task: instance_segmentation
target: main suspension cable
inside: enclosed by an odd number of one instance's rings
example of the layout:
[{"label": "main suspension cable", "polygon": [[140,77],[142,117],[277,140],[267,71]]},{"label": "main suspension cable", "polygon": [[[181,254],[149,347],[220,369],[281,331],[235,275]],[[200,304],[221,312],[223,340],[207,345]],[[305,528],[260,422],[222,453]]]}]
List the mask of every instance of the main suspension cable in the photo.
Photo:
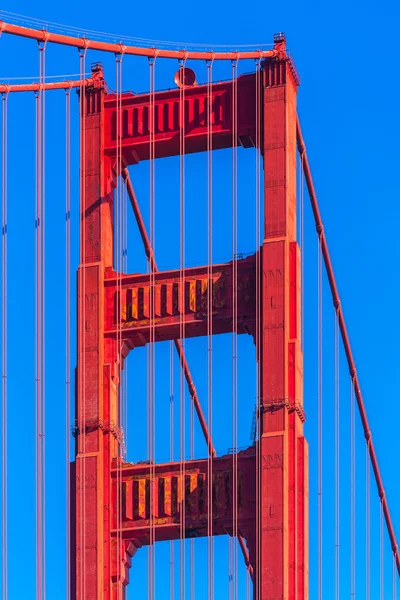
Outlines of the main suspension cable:
[{"label": "main suspension cable", "polygon": [[[160,49],[155,49],[153,43],[151,47],[145,47],[126,45],[125,50],[125,54],[153,58],[156,52],[159,58],[170,58],[180,60],[187,59],[204,61],[223,60],[234,60],[238,58],[243,59],[270,58],[276,57],[278,53],[276,49],[251,51],[243,51],[239,52],[230,50],[217,52],[211,51],[196,51]],[[4,22],[0,19],[0,31],[6,33],[40,41],[46,38],[48,42],[83,49],[88,48],[99,51],[110,52],[114,54],[120,51],[121,44],[98,41],[84,37],[77,37],[50,32],[42,28],[38,29],[29,28]]]}]

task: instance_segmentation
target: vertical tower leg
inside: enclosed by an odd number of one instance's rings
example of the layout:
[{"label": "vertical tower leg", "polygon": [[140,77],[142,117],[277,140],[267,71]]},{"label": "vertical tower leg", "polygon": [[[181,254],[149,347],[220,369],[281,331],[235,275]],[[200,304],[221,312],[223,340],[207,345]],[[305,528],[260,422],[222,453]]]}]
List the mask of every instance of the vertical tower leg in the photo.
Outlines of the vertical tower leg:
[{"label": "vertical tower leg", "polygon": [[276,38],[275,45],[279,52],[278,58],[265,61],[263,67],[263,145],[264,167],[264,236],[262,251],[261,367],[261,404],[259,449],[261,457],[260,490],[260,517],[259,546],[261,554],[255,593],[256,600],[304,600],[308,598],[307,579],[307,447],[303,435],[303,360],[300,339],[300,269],[299,250],[296,240],[296,105],[297,83],[290,61],[286,55],[284,36]]},{"label": "vertical tower leg", "polygon": [[121,599],[118,588],[123,588],[123,569],[119,582],[115,576],[116,547],[111,541],[112,508],[115,504],[112,499],[111,468],[118,455],[118,400],[119,370],[117,349],[113,340],[104,339],[104,275],[106,268],[113,268],[113,194],[112,169],[108,158],[104,157],[104,100],[105,92],[102,70],[98,68],[93,71],[94,85],[86,90],[80,99],[81,115],[81,222],[80,263],[78,275],[78,351],[76,393],[76,422],[75,497],[71,499],[74,510],[75,558],[73,556],[72,597],[80,600]]}]

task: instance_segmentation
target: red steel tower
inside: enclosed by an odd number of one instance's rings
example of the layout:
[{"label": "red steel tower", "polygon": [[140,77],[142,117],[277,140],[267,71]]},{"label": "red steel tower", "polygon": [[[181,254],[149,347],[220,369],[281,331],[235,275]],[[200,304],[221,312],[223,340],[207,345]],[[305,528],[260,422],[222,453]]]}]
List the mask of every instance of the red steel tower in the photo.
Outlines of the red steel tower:
[{"label": "red steel tower", "polygon": [[[211,286],[213,334],[233,331],[232,263],[213,265],[211,279],[208,266],[185,269],[185,284],[182,288],[179,270],[136,275],[118,274],[114,268],[114,191],[121,168],[149,158],[151,137],[155,145],[157,158],[180,154],[179,90],[140,95],[124,94],[119,98],[106,92],[101,66],[93,69],[94,85],[86,88],[81,99],[81,242],[78,281],[78,356],[76,390],[76,458],[73,468],[73,489],[74,522],[72,595],[79,600],[120,599],[128,581],[129,567],[136,550],[151,543],[150,524],[154,530],[153,541],[178,539],[180,514],[184,509],[186,537],[207,536],[210,497],[213,535],[232,534],[232,456],[214,457],[212,482],[208,479],[207,460],[186,461],[183,483],[178,463],[149,465],[118,464],[119,425],[118,394],[122,364],[129,351],[150,342],[152,320],[156,320],[156,340],[175,340],[180,338],[180,322],[184,319],[186,337],[207,335],[207,295]],[[275,36],[275,56],[264,60],[258,73],[237,77],[237,135],[234,143],[247,147],[260,145],[264,166],[264,224],[262,245],[253,256],[237,261],[237,332],[252,335],[256,343],[259,375],[259,433],[256,445],[238,453],[238,529],[247,544],[254,585],[254,597],[258,600],[304,600],[308,598],[307,445],[303,433],[303,361],[301,345],[300,252],[296,239],[296,100],[298,81],[293,63],[287,54],[284,35]],[[185,89],[185,153],[206,151],[209,118],[212,122],[212,149],[231,147],[233,140],[232,96],[233,83],[213,83],[210,102],[208,86],[195,86]],[[121,137],[117,136],[117,110],[122,110]],[[261,114],[259,136],[256,124],[256,113]]]}]

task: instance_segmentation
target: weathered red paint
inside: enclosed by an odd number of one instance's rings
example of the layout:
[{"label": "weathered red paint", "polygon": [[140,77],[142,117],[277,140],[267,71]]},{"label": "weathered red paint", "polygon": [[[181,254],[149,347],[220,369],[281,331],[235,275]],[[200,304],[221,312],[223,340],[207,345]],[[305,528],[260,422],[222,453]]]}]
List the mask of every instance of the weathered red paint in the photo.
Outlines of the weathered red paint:
[{"label": "weathered red paint", "polygon": [[[76,434],[75,544],[74,597],[80,600],[115,600],[128,583],[131,560],[138,548],[148,543],[150,513],[155,524],[156,540],[176,539],[179,534],[179,511],[186,506],[186,536],[207,535],[207,461],[189,461],[185,467],[185,480],[182,484],[179,464],[155,465],[153,507],[149,505],[150,466],[122,464],[122,531],[117,535],[117,495],[118,391],[120,371],[128,351],[149,341],[149,275],[121,275],[121,299],[118,295],[113,260],[113,190],[115,179],[115,97],[106,93],[101,71],[93,72],[93,85],[86,88],[81,131],[85,141],[82,183],[84,191],[81,260],[78,276],[78,305],[79,321],[76,408],[77,419]],[[262,64],[262,150],[264,161],[264,185],[265,215],[263,244],[256,254],[238,261],[238,332],[255,335],[256,286],[261,288],[261,334],[259,353],[261,360],[261,433],[258,445],[238,454],[240,481],[239,533],[246,539],[255,586],[255,600],[308,600],[307,496],[308,492],[307,446],[303,433],[303,361],[300,340],[300,251],[296,242],[296,108],[297,80],[282,40],[277,41],[273,57]],[[185,270],[185,290],[180,289],[180,274],[175,271],[155,273],[156,340],[177,339],[182,312],[187,337],[207,334],[206,296],[209,282],[207,268],[201,267]],[[123,142],[123,165],[148,159],[149,140],[148,121],[149,96],[122,95]],[[156,117],[156,158],[178,153],[176,142],[180,124],[175,107],[179,99],[179,91],[155,93]],[[213,459],[214,485],[213,530],[216,535],[232,532],[231,455]],[[207,87],[198,86],[186,92],[186,151],[197,152],[206,149],[207,135],[206,105]],[[213,333],[232,331],[232,263],[213,266]],[[253,146],[257,137],[255,110],[256,74],[238,79],[238,144]],[[213,148],[220,148],[232,145],[231,82],[213,85]],[[122,346],[117,353],[116,342],[117,323],[121,324]],[[256,263],[261,260],[261,281],[256,285]],[[260,524],[256,531],[256,505],[260,505]],[[258,476],[262,485],[257,499],[255,482]],[[255,456],[258,449],[262,461],[259,473]]]}]

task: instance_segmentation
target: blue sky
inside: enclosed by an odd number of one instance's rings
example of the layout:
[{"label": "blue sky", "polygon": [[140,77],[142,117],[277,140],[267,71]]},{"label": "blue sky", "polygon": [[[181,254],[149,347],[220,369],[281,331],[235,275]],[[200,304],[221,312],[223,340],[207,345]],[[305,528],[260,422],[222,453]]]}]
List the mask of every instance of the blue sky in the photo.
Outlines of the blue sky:
[{"label": "blue sky", "polygon": [[[389,416],[396,410],[399,371],[397,355],[399,332],[397,267],[400,256],[396,226],[400,216],[398,175],[400,119],[397,107],[399,91],[396,67],[399,9],[395,2],[312,2],[250,7],[235,3],[215,9],[189,3],[175,7],[159,1],[118,7],[105,3],[92,6],[71,0],[66,6],[59,3],[4,2],[1,9],[81,28],[155,39],[229,45],[271,43],[275,32],[284,31],[301,77],[298,108],[333,263],[395,528],[400,535],[400,488],[395,457],[399,451],[397,419]],[[9,180],[10,308],[9,343],[10,599],[34,598],[33,313],[34,107],[32,95],[9,99]],[[64,93],[47,94],[47,389],[47,429],[48,599],[64,598],[64,427],[64,225],[65,180],[64,133]],[[306,228],[305,348],[307,433],[310,446],[310,600],[316,597],[316,289],[317,265],[316,240],[309,209]],[[326,472],[324,483],[324,599],[333,598],[333,486],[332,482],[333,456],[333,317],[326,282],[324,282],[324,444]],[[178,161],[170,158],[156,165],[156,247],[160,267],[179,266],[179,247],[177,220],[179,204]],[[187,264],[203,264],[206,260],[206,164],[204,156],[187,158]],[[128,457],[133,460],[144,459],[146,432],[142,425],[145,413],[145,352],[139,351],[129,359],[129,406]],[[224,217],[230,202],[230,152],[221,151],[214,156],[214,215],[217,234],[213,250],[216,261],[230,259],[230,221]],[[254,156],[251,151],[239,152],[239,252],[254,252]],[[342,441],[342,598],[348,594],[348,419],[349,385],[342,351],[341,363]],[[248,445],[254,399],[253,348],[249,339],[241,338],[239,348],[239,445]],[[39,69],[35,43],[1,36],[0,77],[36,77]],[[166,459],[169,453],[168,430],[163,426],[169,414],[169,345],[157,348],[157,457]],[[364,595],[364,470],[365,456],[362,433],[357,422],[357,594]],[[230,405],[230,377],[220,368],[230,355],[230,336],[215,339],[214,423],[227,419],[226,396]],[[77,74],[79,70],[77,51],[50,46],[47,52],[47,75]],[[207,398],[205,340],[187,344],[187,352],[204,406]],[[142,91],[148,88],[147,61],[125,58],[122,87]],[[73,268],[77,267],[77,109],[75,94],[72,98],[73,128]],[[228,598],[228,546],[226,540],[217,540],[216,598]],[[146,598],[145,550],[134,558],[130,598]],[[129,271],[146,269],[132,214],[129,218]],[[373,487],[372,597],[378,597],[378,509]],[[147,223],[148,164],[130,170]],[[205,598],[205,543],[196,545],[196,598]],[[164,581],[169,571],[167,546],[157,550],[158,598],[167,598]],[[103,61],[109,86],[115,88],[115,58],[91,52],[86,62]],[[176,64],[156,65],[156,87],[171,87]],[[216,448],[222,453],[230,446],[230,426],[215,431]],[[385,599],[390,597],[390,547],[385,543]],[[231,65],[219,66],[214,77],[229,78]],[[205,456],[205,447],[196,428],[196,455]],[[206,80],[205,65],[195,64],[198,82]],[[243,570],[240,573],[240,593],[245,598]],[[253,65],[239,65],[244,72]]]}]

